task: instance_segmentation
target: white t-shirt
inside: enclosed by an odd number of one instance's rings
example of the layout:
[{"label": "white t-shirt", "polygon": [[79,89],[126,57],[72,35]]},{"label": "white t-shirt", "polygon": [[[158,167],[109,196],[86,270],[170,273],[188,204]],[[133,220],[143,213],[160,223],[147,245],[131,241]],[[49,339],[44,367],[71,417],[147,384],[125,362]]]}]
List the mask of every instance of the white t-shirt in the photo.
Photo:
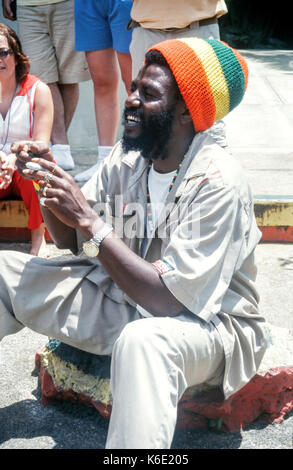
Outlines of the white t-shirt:
[{"label": "white t-shirt", "polygon": [[[152,226],[154,227],[157,222],[166,200],[169,192],[169,188],[176,173],[176,170],[168,173],[160,173],[156,171],[152,164],[148,177],[148,185],[151,205],[152,219]],[[148,220],[147,227],[147,238],[151,237],[152,229]]]},{"label": "white t-shirt", "polygon": [[[154,170],[153,164],[148,174],[148,184],[151,206],[151,212],[152,216],[151,221],[151,227],[148,219],[146,224],[147,230],[147,238],[151,237],[153,229],[156,225],[163,207],[168,195],[170,186],[174,177],[176,173],[176,170],[168,173],[160,173]],[[152,316],[149,312],[139,305],[137,305],[137,309],[142,316],[146,317]]]}]

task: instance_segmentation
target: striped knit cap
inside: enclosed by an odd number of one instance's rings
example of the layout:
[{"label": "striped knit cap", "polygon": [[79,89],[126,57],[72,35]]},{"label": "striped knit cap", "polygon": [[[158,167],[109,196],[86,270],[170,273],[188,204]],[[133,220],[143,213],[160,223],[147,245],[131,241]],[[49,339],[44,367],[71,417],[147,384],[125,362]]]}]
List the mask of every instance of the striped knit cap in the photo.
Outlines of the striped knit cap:
[{"label": "striped knit cap", "polygon": [[219,40],[205,40],[197,38],[184,38],[167,40],[159,43],[148,49],[160,51],[169,65],[193,120],[195,131],[203,131],[211,127],[215,121],[221,119],[239,104],[243,97],[247,87],[248,71],[246,62],[238,52]]}]

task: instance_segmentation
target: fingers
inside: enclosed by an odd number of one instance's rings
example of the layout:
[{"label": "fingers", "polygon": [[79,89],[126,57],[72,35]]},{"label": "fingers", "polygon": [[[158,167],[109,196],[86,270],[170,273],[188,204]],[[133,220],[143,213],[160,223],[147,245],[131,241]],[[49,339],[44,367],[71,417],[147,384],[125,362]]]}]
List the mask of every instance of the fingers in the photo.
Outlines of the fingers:
[{"label": "fingers", "polygon": [[36,153],[40,152],[49,151],[48,147],[44,142],[40,141],[30,141],[25,140],[21,141],[17,141],[11,144],[11,153],[15,153],[19,152],[23,150],[27,152],[31,150]]},{"label": "fingers", "polygon": [[59,203],[58,198],[54,197],[50,198],[49,197],[41,196],[39,200],[40,205],[54,212],[54,209],[59,206]]},{"label": "fingers", "polygon": [[54,178],[55,184],[61,181],[66,181],[70,176],[63,170],[54,163],[43,159],[37,158],[33,158],[31,161],[38,164],[42,166],[42,170],[36,170],[24,168],[22,172],[23,172],[24,176],[48,183]]},{"label": "fingers", "polygon": [[11,147],[11,152],[16,154],[18,159],[24,162],[28,161],[33,157],[41,157],[49,161],[53,161],[53,157],[51,152],[48,146],[44,142],[40,141],[33,141],[35,142],[27,141],[20,141],[12,144]]},{"label": "fingers", "polygon": [[34,179],[36,174],[26,172],[26,164],[30,161],[35,157],[42,157],[42,160],[51,162],[53,161],[53,157],[51,152],[47,145],[43,142],[39,141],[31,142],[33,141],[21,141],[11,144],[11,152],[16,155],[16,166],[19,173],[23,176],[28,179]]},{"label": "fingers", "polygon": [[[40,141],[32,141],[30,145],[30,151],[34,153],[43,158],[45,158],[45,155],[50,153],[51,154],[50,150],[46,144],[44,142]],[[54,160],[52,159],[54,158],[50,159],[48,160]]]},{"label": "fingers", "polygon": [[37,163],[42,166],[45,170],[50,172],[57,176],[62,177],[68,174],[60,167],[55,163],[42,158],[33,157],[31,160],[32,162]]},{"label": "fingers", "polygon": [[7,181],[9,182],[5,181],[2,181],[0,184],[0,189],[7,189],[11,183],[12,182]]},{"label": "fingers", "polygon": [[5,153],[1,151],[0,152],[0,163],[4,163],[5,162],[7,157]]},{"label": "fingers", "polygon": [[5,189],[11,184],[12,180],[12,175],[6,174],[1,174],[0,181],[0,189]]},{"label": "fingers", "polygon": [[22,151],[28,152],[29,149],[31,144],[31,141],[16,141],[18,142],[14,142],[11,146],[11,152],[14,153],[18,153]]}]

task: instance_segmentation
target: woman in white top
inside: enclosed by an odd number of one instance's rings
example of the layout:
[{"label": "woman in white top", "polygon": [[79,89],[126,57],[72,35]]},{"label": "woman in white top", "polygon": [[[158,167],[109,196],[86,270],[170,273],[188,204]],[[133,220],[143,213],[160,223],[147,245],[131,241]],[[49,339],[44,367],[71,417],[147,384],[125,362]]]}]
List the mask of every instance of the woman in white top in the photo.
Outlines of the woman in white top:
[{"label": "woman in white top", "polygon": [[12,197],[20,197],[24,202],[29,214],[28,227],[31,231],[32,245],[30,254],[40,255],[45,246],[45,229],[37,195],[32,182],[21,177],[15,168],[16,155],[11,153],[10,147],[13,142],[23,140],[43,141],[48,146],[53,122],[53,105],[51,93],[47,85],[34,76],[29,74],[30,65],[28,57],[23,54],[20,42],[16,34],[9,26],[0,23],[0,199]]}]

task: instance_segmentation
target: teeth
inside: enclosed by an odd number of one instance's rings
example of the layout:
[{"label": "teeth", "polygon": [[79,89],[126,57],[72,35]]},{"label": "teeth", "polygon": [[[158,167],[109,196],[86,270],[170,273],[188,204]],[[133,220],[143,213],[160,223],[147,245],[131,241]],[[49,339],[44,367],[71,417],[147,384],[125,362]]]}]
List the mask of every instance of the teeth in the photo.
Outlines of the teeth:
[{"label": "teeth", "polygon": [[140,119],[137,117],[132,115],[128,115],[127,118],[128,121],[140,122]]}]

